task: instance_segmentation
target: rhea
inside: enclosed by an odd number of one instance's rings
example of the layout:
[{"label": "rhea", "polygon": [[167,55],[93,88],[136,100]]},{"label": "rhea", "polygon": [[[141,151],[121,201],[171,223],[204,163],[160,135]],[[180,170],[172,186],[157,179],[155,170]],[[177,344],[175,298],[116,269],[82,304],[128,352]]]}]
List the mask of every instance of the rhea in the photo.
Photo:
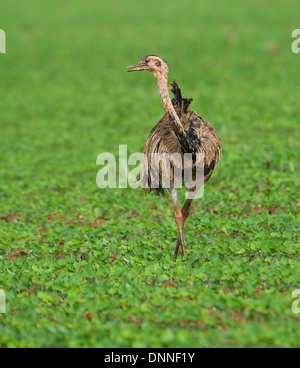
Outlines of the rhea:
[{"label": "rhea", "polygon": [[[186,254],[184,242],[183,230],[186,220],[189,215],[192,202],[200,188],[196,185],[187,188],[188,192],[187,198],[181,209],[178,203],[178,198],[177,191],[179,181],[183,182],[184,175],[184,171],[189,165],[182,165],[187,153],[190,154],[190,165],[193,179],[196,175],[200,165],[202,165],[203,179],[203,183],[207,182],[215,168],[217,167],[221,156],[221,142],[216,132],[208,122],[207,122],[194,111],[188,108],[193,99],[188,99],[182,98],[180,90],[174,78],[171,84],[171,91],[175,97],[172,101],[169,95],[168,82],[168,76],[169,70],[167,62],[163,59],[154,55],[149,55],[141,59],[137,64],[127,67],[127,72],[138,71],[149,71],[154,75],[157,80],[158,90],[165,112],[165,114],[155,126],[150,133],[146,141],[144,149],[144,158],[141,170],[140,179],[145,188],[153,191],[157,194],[163,194],[164,190],[163,187],[166,167],[170,169],[169,178],[169,182],[165,185],[171,196],[173,203],[174,215],[178,230],[178,237],[175,249],[174,256],[175,262],[180,246],[183,253]],[[172,157],[175,159],[169,160],[169,166],[161,161],[158,166],[154,165],[153,156],[154,153],[163,155],[163,157]],[[202,154],[203,160],[197,160],[197,154]],[[157,178],[159,181],[159,186],[152,184]],[[178,167],[181,172],[178,174]]]}]

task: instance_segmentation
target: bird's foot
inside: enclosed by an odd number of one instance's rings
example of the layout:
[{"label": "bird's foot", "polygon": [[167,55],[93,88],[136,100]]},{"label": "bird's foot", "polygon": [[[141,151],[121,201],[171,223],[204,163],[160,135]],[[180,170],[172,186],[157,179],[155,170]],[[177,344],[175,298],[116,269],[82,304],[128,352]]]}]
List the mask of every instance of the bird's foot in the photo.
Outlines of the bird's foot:
[{"label": "bird's foot", "polygon": [[179,235],[175,249],[174,256],[173,256],[175,263],[176,261],[179,248],[180,245],[183,255],[187,254],[186,253],[186,249],[185,251],[184,242],[182,238],[181,240]]},{"label": "bird's foot", "polygon": [[177,243],[175,249],[175,251],[173,256],[175,263],[176,261],[179,248],[180,243],[179,245],[179,240],[178,238]]}]

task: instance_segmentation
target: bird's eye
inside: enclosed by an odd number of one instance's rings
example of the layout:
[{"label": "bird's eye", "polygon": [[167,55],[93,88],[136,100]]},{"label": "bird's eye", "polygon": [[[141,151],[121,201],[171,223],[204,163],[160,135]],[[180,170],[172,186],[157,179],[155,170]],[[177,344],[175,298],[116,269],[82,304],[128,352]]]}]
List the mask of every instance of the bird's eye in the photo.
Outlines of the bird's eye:
[{"label": "bird's eye", "polygon": [[149,60],[147,59],[144,61],[147,65],[149,62]]}]

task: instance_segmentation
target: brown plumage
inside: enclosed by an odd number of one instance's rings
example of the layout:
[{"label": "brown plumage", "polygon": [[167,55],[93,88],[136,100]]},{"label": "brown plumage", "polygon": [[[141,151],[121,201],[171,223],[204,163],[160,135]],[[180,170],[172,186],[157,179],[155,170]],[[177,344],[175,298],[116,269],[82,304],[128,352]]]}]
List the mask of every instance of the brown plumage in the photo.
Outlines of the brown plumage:
[{"label": "brown plumage", "polygon": [[[142,185],[145,189],[152,190],[157,194],[164,194],[163,181],[171,195],[173,203],[175,220],[178,227],[178,238],[174,255],[175,261],[180,245],[184,255],[185,253],[183,234],[183,226],[189,214],[192,201],[199,189],[197,185],[189,186],[189,193],[184,205],[180,211],[177,198],[177,188],[180,187],[179,182],[183,182],[187,186],[184,181],[185,171],[190,169],[193,181],[197,176],[200,166],[202,170],[202,183],[207,182],[213,171],[218,165],[221,155],[221,143],[217,134],[210,124],[193,111],[188,108],[193,99],[183,99],[180,90],[175,80],[171,84],[171,90],[175,98],[171,101],[168,90],[168,65],[164,60],[154,55],[150,55],[143,58],[138,64],[128,67],[129,71],[149,70],[156,77],[160,96],[166,113],[151,131],[147,139],[144,150],[144,158],[140,178]],[[155,154],[166,155],[171,158],[157,162]],[[203,154],[203,160],[197,160],[197,154]],[[186,154],[190,154],[190,160],[186,159]],[[165,180],[166,174],[169,178],[169,182]]]}]

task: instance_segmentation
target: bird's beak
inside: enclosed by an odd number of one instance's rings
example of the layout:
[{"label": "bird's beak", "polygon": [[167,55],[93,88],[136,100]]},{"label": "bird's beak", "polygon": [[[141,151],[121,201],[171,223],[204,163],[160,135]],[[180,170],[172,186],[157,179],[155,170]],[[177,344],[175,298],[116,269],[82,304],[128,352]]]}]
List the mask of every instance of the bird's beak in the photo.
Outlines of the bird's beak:
[{"label": "bird's beak", "polygon": [[127,66],[126,69],[128,69],[127,72],[138,71],[147,70],[147,68],[146,68],[144,63],[140,62],[136,64],[131,66]]}]

